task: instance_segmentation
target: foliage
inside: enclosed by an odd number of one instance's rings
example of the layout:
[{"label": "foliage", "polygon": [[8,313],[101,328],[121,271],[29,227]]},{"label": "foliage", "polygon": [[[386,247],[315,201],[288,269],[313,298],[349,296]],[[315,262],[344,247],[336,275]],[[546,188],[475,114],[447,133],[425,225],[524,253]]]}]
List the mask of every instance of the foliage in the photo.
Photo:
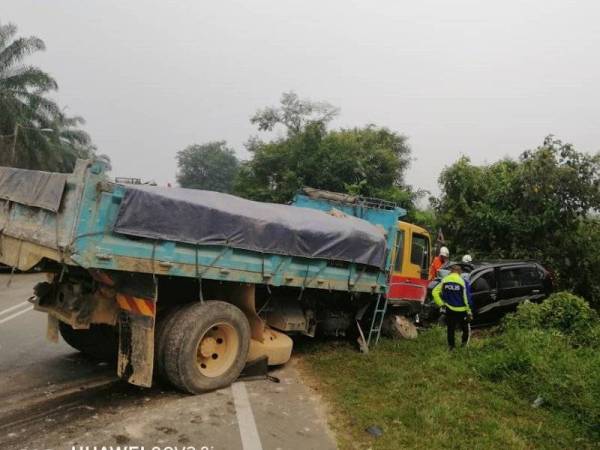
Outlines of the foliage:
[{"label": "foliage", "polygon": [[489,258],[531,258],[539,260],[554,271],[561,287],[571,289],[596,305],[600,305],[600,291],[597,281],[600,277],[600,223],[593,215],[600,204],[600,154],[592,155],[576,151],[573,146],[549,136],[538,149],[524,152],[518,160],[506,159],[484,166],[474,166],[466,156],[443,171],[439,179],[442,192],[441,197],[433,201],[438,221],[456,253],[470,253]]},{"label": "foliage", "polygon": [[402,205],[411,207],[417,194],[404,184],[404,173],[410,163],[410,150],[406,137],[386,128],[369,125],[364,127],[334,130],[327,130],[327,124],[337,110],[329,105],[301,100],[293,93],[283,95],[281,107],[262,110],[251,120],[262,130],[271,130],[277,123],[287,127],[287,135],[266,142],[256,138],[249,141],[247,147],[252,154],[252,159],[243,165],[236,181],[235,192],[243,196],[261,201],[288,202],[299,189],[305,186],[372,197],[378,197],[397,202]]},{"label": "foliage", "polygon": [[0,136],[0,164],[35,169],[70,172],[73,168],[77,157],[89,157],[95,150],[88,134],[78,127],[84,123],[82,117],[70,117],[53,101],[47,95],[58,88],[56,81],[41,69],[21,63],[28,55],[45,49],[44,41],[35,37],[16,37],[17,29],[13,24],[0,25]]},{"label": "foliage", "polygon": [[309,124],[326,124],[332,120],[339,112],[337,108],[325,102],[316,102],[306,99],[300,99],[296,93],[292,92],[286,92],[282,94],[279,107],[267,107],[258,111],[250,119],[251,123],[257,125],[260,131],[271,131],[278,125],[284,126],[289,134],[301,133]]},{"label": "foliage", "polygon": [[[582,421],[572,412],[588,405],[596,412],[600,404],[597,391],[598,379],[590,370],[595,363],[598,371],[598,356],[594,357],[595,362],[584,362],[584,371],[578,376],[575,366],[568,369],[569,381],[562,379],[563,386],[552,384],[556,396],[561,391],[566,398],[551,401],[546,377],[555,376],[545,370],[554,363],[553,370],[584,357],[585,350],[573,357],[575,350],[568,345],[560,345],[559,350],[542,347],[553,356],[564,348],[563,359],[539,365],[533,363],[539,370],[520,379],[530,384],[522,385],[511,376],[491,377],[483,373],[488,364],[487,356],[498,352],[493,345],[501,336],[495,335],[473,340],[470,350],[446,351],[444,329],[436,327],[420,334],[417,340],[382,340],[376,349],[367,355],[361,354],[348,344],[336,343],[307,343],[299,347],[309,379],[329,403],[330,417],[341,449],[369,448],[384,449],[412,448],[417,449],[461,448],[495,449],[500,448],[530,449],[595,448],[596,443],[588,425],[589,415]],[[364,430],[373,424],[383,429],[383,435],[375,440]],[[520,361],[514,351],[514,361],[506,361],[507,365],[530,367],[529,360]],[[539,394],[548,402],[538,408],[530,407]],[[566,388],[573,388],[573,394],[566,395]],[[597,405],[590,402],[595,397]],[[525,346],[527,341],[518,341]]]},{"label": "foliage", "polygon": [[408,216],[406,220],[419,226],[423,227],[428,230],[433,239],[435,239],[437,232],[437,222],[436,218],[435,213],[432,209],[415,209],[410,211]]},{"label": "foliage", "polygon": [[209,142],[201,145],[197,144],[191,145],[177,153],[177,160],[178,168],[177,181],[182,187],[189,188],[209,190],[221,192],[231,192],[234,180],[237,174],[239,166],[239,162],[233,150],[227,147],[226,141],[218,141],[216,142]]},{"label": "foliage", "polygon": [[509,386],[519,394],[532,401],[537,398],[541,398],[543,407],[569,417],[585,427],[588,434],[600,439],[600,379],[597,375],[600,370],[600,354],[595,347],[587,346],[573,347],[570,341],[563,334],[552,329],[538,328],[529,329],[513,327],[501,334],[485,341],[480,351],[471,359],[471,363],[480,376],[493,382]]},{"label": "foliage", "polygon": [[538,329],[557,331],[565,335],[570,342],[576,345],[587,345],[600,346],[600,341],[596,341],[597,336],[597,330],[600,326],[600,320],[596,311],[582,298],[567,292],[557,292],[539,304],[527,302],[519,306],[517,312],[509,315],[504,320],[503,327],[509,330],[518,328],[527,330]]},{"label": "foliage", "polygon": [[[305,344],[298,349],[304,354],[313,381],[330,402],[340,446],[345,449],[370,446],[376,449],[415,448],[447,448],[450,441],[455,448],[596,448],[600,437],[600,357],[600,317],[582,298],[560,291],[540,304],[525,303],[513,314],[505,318],[500,329],[477,334],[468,348],[448,353],[445,343],[445,330],[437,326],[420,333],[418,340],[383,340],[375,351],[363,356],[346,344]],[[365,428],[376,424],[385,431],[381,438],[374,440],[365,433]]]},{"label": "foliage", "polygon": [[600,319],[597,312],[583,299],[567,292],[557,292],[540,304],[526,303],[519,306],[517,312],[506,316],[502,324],[502,333],[484,341],[484,345],[471,362],[480,375],[493,381],[506,383],[512,386],[521,394],[531,398],[542,398],[544,406],[566,414],[585,426],[592,435],[600,438],[600,380],[597,375],[600,370],[600,355],[597,350],[600,346]]}]

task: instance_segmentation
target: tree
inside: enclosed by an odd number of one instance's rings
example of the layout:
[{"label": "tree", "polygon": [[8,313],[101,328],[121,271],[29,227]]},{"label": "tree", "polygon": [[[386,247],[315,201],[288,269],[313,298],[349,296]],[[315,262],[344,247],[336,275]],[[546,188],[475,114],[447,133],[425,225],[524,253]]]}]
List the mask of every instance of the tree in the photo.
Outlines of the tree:
[{"label": "tree", "polygon": [[256,138],[249,140],[247,147],[253,157],[243,164],[236,180],[235,192],[243,196],[261,201],[288,202],[299,189],[305,186],[372,197],[378,197],[398,202],[406,206],[412,205],[416,194],[405,185],[404,174],[410,162],[410,149],[406,137],[383,127],[373,125],[328,131],[327,124],[337,110],[330,105],[302,100],[292,93],[286,93],[282,98],[280,107],[262,109],[251,120],[259,125],[259,130],[271,130],[277,123],[286,126],[287,135],[266,142]]},{"label": "tree", "polygon": [[[45,126],[53,130],[48,136],[46,143],[48,157],[46,161],[47,170],[56,170],[70,172],[75,165],[76,160],[80,158],[84,159],[89,158],[96,154],[96,148],[93,144],[91,138],[88,133],[79,128],[79,126],[85,124],[85,120],[80,116],[67,116],[63,111],[59,114],[54,116]],[[44,161],[39,161],[38,166],[44,165]],[[107,160],[108,156],[102,155]]]},{"label": "tree", "polygon": [[335,107],[326,102],[314,102],[307,99],[300,99],[296,93],[290,91],[282,94],[279,107],[267,107],[258,111],[250,120],[252,124],[257,124],[259,131],[272,131],[276,125],[283,125],[287,130],[289,134],[295,134],[300,132],[305,129],[308,124],[326,124],[332,120],[340,111]]},{"label": "tree", "polygon": [[0,164],[35,169],[58,171],[72,171],[76,157],[90,157],[94,151],[89,135],[77,127],[85,122],[79,117],[69,117],[47,95],[58,88],[56,81],[49,75],[36,67],[22,64],[23,60],[32,53],[45,50],[44,42],[36,37],[15,37],[18,29],[12,24],[0,25],[0,136]]},{"label": "tree", "polygon": [[444,170],[439,178],[442,194],[434,203],[438,221],[457,253],[473,253],[479,257],[518,258],[533,258],[541,261],[556,272],[561,288],[572,289],[600,307],[600,293],[596,287],[600,274],[600,235],[598,217],[594,216],[600,205],[600,153],[595,155],[579,152],[571,145],[549,136],[540,147],[523,153],[518,160],[505,159],[486,166],[473,166],[468,158],[463,158]]},{"label": "tree", "polygon": [[191,145],[177,153],[177,162],[178,166],[177,181],[182,187],[189,188],[209,190],[221,192],[231,192],[233,183],[239,168],[239,162],[233,150],[228,148],[225,141],[218,141],[202,144],[197,144]]}]

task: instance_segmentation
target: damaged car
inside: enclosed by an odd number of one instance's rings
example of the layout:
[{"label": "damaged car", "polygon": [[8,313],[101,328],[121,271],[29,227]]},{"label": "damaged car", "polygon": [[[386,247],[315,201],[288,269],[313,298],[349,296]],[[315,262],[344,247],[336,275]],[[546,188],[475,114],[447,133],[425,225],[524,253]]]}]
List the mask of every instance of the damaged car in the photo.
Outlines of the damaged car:
[{"label": "damaged car", "polygon": [[440,318],[439,308],[433,303],[432,291],[435,286],[440,283],[443,277],[450,273],[450,267],[454,265],[460,265],[462,269],[462,276],[470,282],[475,310],[475,317],[474,324],[482,324],[493,323],[509,312],[515,311],[518,305],[527,300],[535,302],[541,301],[550,295],[553,291],[553,277],[550,271],[545,268],[537,261],[507,260],[499,261],[481,261],[468,263],[458,262],[450,262],[444,265],[438,272],[438,277],[429,283],[427,297],[423,306],[421,318],[427,322],[433,322]]}]

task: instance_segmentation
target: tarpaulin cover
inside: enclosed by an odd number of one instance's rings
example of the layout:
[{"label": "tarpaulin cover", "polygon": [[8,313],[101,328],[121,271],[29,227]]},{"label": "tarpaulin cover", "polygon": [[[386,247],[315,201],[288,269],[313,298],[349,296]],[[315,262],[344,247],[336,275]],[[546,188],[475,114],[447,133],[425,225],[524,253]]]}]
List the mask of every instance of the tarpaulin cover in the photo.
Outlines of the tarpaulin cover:
[{"label": "tarpaulin cover", "polygon": [[127,235],[205,245],[224,245],[236,248],[276,254],[353,262],[384,268],[386,255],[386,239],[382,228],[352,216],[335,217],[322,211],[277,204],[256,202],[221,193],[191,189],[142,186],[127,186],[114,228],[115,232]]},{"label": "tarpaulin cover", "polygon": [[53,173],[7,167],[0,167],[0,198],[29,206],[37,207],[55,212],[58,211],[65,186],[67,178],[67,174]]}]

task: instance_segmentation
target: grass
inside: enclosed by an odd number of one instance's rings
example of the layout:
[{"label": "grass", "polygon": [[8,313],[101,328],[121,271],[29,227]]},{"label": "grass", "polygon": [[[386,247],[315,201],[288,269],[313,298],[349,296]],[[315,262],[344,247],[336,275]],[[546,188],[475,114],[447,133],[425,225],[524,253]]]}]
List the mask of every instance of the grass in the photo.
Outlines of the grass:
[{"label": "grass", "polygon": [[[435,327],[419,335],[416,341],[382,339],[376,350],[367,355],[361,354],[348,342],[303,343],[299,348],[303,370],[309,381],[324,397],[330,409],[331,421],[340,449],[435,449],[439,448],[508,449],[565,449],[600,448],[588,423],[577,418],[577,411],[554,401],[535,409],[532,405],[537,396],[535,380],[523,381],[524,371],[516,384],[506,372],[500,378],[490,359],[491,350],[499,336],[491,335],[474,340],[470,348],[448,353],[445,344],[444,330]],[[379,426],[384,434],[376,439],[365,431],[368,426]],[[543,392],[545,385],[543,379],[539,385]],[[570,386],[564,385],[563,392],[568,392]]]}]

